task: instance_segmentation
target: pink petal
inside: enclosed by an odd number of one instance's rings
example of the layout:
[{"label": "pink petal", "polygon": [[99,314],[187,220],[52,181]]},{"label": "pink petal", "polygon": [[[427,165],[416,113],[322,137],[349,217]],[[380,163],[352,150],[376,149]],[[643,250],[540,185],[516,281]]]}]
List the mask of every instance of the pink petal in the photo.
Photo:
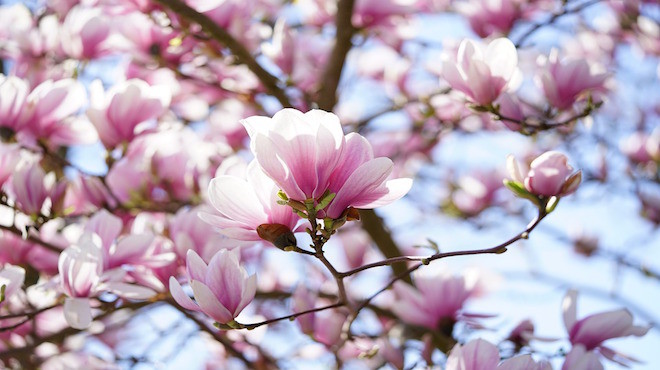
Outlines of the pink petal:
[{"label": "pink petal", "polygon": [[170,292],[174,300],[181,306],[189,310],[200,311],[200,307],[196,304],[193,301],[183,290],[181,286],[174,276],[171,276],[169,280],[169,286]]},{"label": "pink petal", "polygon": [[221,304],[211,290],[201,282],[194,280],[191,283],[195,299],[203,312],[218,322],[223,324],[232,321],[234,318],[232,314]]}]

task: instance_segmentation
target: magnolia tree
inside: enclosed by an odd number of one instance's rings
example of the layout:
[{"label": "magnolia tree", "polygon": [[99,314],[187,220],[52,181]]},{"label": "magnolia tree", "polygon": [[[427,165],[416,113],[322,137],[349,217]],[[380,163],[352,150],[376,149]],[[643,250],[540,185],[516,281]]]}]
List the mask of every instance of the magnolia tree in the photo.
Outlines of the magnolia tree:
[{"label": "magnolia tree", "polygon": [[475,370],[660,368],[658,345],[660,182],[660,68],[660,7],[655,0],[221,0],[96,0],[48,1],[0,6],[0,188],[0,362],[11,369],[185,368],[190,369],[362,368]]}]

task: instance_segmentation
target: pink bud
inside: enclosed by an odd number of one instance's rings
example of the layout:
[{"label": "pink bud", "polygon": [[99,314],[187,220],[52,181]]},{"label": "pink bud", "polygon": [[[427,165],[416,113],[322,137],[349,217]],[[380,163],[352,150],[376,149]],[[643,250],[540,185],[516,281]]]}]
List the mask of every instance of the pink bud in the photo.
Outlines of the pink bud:
[{"label": "pink bud", "polygon": [[518,163],[512,155],[507,158],[507,168],[512,181],[525,185],[526,190],[533,194],[548,197],[553,196],[562,196],[570,194],[576,191],[581,181],[581,171],[574,171],[573,167],[568,164],[568,159],[564,154],[554,151],[550,151],[541,155],[532,161],[529,171],[525,173],[521,170]]}]

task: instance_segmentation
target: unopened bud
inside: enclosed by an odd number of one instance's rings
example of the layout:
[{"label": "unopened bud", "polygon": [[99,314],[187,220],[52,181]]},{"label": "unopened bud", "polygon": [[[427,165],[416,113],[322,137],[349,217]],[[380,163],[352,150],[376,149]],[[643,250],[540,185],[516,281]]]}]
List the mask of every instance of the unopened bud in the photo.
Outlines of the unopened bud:
[{"label": "unopened bud", "polygon": [[275,246],[280,249],[286,250],[287,247],[293,247],[297,245],[297,241],[293,233],[287,226],[280,224],[262,224],[257,227],[257,232],[259,237],[264,240],[271,242]]}]

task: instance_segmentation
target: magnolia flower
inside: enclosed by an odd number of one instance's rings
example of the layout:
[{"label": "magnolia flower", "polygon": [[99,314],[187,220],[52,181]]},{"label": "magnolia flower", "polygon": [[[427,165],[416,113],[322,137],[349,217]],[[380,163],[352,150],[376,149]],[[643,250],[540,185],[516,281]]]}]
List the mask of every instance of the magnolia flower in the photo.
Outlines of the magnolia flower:
[{"label": "magnolia flower", "polygon": [[465,302],[479,291],[478,278],[474,273],[462,276],[452,276],[444,269],[429,270],[418,271],[414,275],[415,287],[398,281],[392,286],[397,299],[392,303],[392,310],[399,318],[408,323],[425,327],[435,330],[440,330],[453,328],[453,324],[459,320],[473,315],[463,313],[462,308]]},{"label": "magnolia flower", "polygon": [[155,239],[154,235],[150,233],[135,234],[131,234],[120,237],[123,228],[123,224],[120,218],[103,209],[97,212],[94,216],[90,218],[85,228],[86,231],[93,233],[99,236],[101,240],[101,251],[103,255],[103,266],[105,270],[117,268],[127,264],[150,267],[161,267],[169,264],[174,261],[176,257],[173,252],[166,251],[162,251]]},{"label": "magnolia flower", "polygon": [[452,202],[461,213],[467,216],[473,216],[478,214],[492,204],[494,200],[496,191],[502,186],[501,177],[497,172],[493,171],[489,172],[477,171],[473,173],[465,175],[459,178],[456,191],[452,193]]},{"label": "magnolia flower", "polygon": [[551,196],[562,196],[570,194],[576,191],[581,181],[581,171],[574,171],[573,167],[568,164],[568,159],[564,154],[554,151],[548,151],[532,161],[530,165],[530,170],[526,172],[522,170],[516,159],[511,154],[507,158],[507,168],[512,181],[523,185],[527,191],[535,195],[550,197]]},{"label": "magnolia flower", "polygon": [[603,90],[607,74],[595,71],[585,59],[569,59],[559,60],[557,50],[553,49],[548,58],[542,57],[538,60],[542,70],[538,79],[542,86],[546,97],[551,105],[561,110],[570,108],[576,100],[589,91],[596,90]]},{"label": "magnolia flower", "polygon": [[85,120],[76,117],[76,113],[86,104],[87,98],[83,85],[74,79],[62,79],[57,81],[47,80],[35,87],[25,99],[20,118],[15,130],[20,131],[26,140],[47,139],[54,145],[88,144],[96,141],[98,137],[91,124]]},{"label": "magnolia flower", "polygon": [[446,370],[547,370],[552,369],[548,362],[542,361],[537,363],[530,355],[517,356],[506,360],[498,365],[500,359],[500,355],[496,346],[482,339],[475,339],[464,345],[456,344],[447,359]]},{"label": "magnolia flower", "polygon": [[11,296],[20,290],[24,282],[25,278],[25,271],[23,268],[9,264],[7,264],[0,268],[0,289],[2,289],[2,293],[0,295],[0,306],[11,298]]},{"label": "magnolia flower", "polygon": [[129,299],[147,299],[155,293],[150,289],[118,281],[123,278],[123,274],[112,274],[104,275],[104,259],[102,249],[102,240],[98,235],[87,232],[82,235],[77,243],[65,249],[59,256],[58,267],[62,291],[67,295],[64,305],[64,316],[71,327],[78,329],[85,329],[91,324],[92,314],[89,298],[103,292],[108,291]]},{"label": "magnolia flower", "polygon": [[[20,144],[5,144],[4,142],[0,142],[0,188],[9,178],[15,170],[16,166],[19,162],[21,158],[20,151]],[[0,104],[2,103],[0,100]]]},{"label": "magnolia flower", "polygon": [[244,179],[236,176],[224,175],[218,176],[211,181],[208,188],[209,200],[217,213],[199,212],[202,219],[214,226],[224,235],[233,239],[252,241],[262,240],[263,235],[259,234],[258,230],[261,225],[282,225],[282,230],[297,231],[297,225],[300,219],[289,207],[277,204],[278,196],[278,188],[272,180],[265,175],[256,162],[252,161],[247,167]]},{"label": "magnolia flower", "polygon": [[152,87],[142,80],[132,79],[115,85],[104,94],[101,82],[97,80],[90,85],[91,95],[91,102],[90,107],[87,111],[87,115],[98,131],[100,139],[107,148],[113,148],[124,141],[129,142],[135,135],[139,124],[159,117],[165,110],[169,104],[171,98],[168,90],[156,86]]},{"label": "magnolia flower", "polygon": [[110,48],[107,41],[110,35],[111,27],[110,18],[104,17],[102,8],[75,6],[67,12],[61,28],[61,46],[67,55],[73,58],[82,59],[92,59],[100,57],[108,53]]},{"label": "magnolia flower", "polygon": [[50,198],[52,211],[59,211],[66,187],[66,181],[60,181],[56,183],[55,173],[50,173],[46,174],[38,163],[31,163],[21,167],[12,175],[12,189],[19,209],[25,213],[31,215],[37,215],[41,213],[45,201]]},{"label": "magnolia flower", "polygon": [[393,168],[392,161],[387,158],[374,158],[371,146],[363,137],[357,134],[344,135],[338,117],[334,114],[318,110],[313,110],[305,113],[292,109],[285,109],[275,114],[273,118],[253,116],[242,121],[251,138],[251,149],[262,169],[290,199],[301,201],[312,199],[317,200],[328,191],[337,194],[326,210],[328,217],[338,218],[348,206],[359,208],[372,208],[388,204],[406,194],[412,185],[412,179],[386,180]]},{"label": "magnolia flower", "polygon": [[522,15],[521,6],[521,2],[517,0],[476,0],[468,2],[462,2],[456,3],[457,9],[466,16],[473,31],[483,38],[487,37],[494,33],[501,34],[507,34],[511,29],[515,21],[519,19]]},{"label": "magnolia flower", "polygon": [[511,41],[505,38],[499,38],[490,42],[487,46],[483,46],[471,40],[463,40],[458,49],[456,62],[444,61],[442,68],[442,75],[451,87],[462,92],[472,101],[478,104],[486,106],[492,104],[512,81],[518,72],[517,66],[518,62],[517,50]]},{"label": "magnolia flower", "polygon": [[207,265],[194,250],[188,250],[186,265],[188,277],[194,296],[195,302],[184,292],[182,287],[174,276],[170,277],[169,285],[172,296],[178,304],[187,309],[202,312],[220,323],[225,324],[234,320],[240,313],[254,298],[256,291],[256,275],[248,276],[247,272],[239,263],[239,249],[229,250],[225,249],[218,252]]},{"label": "magnolia flower", "polygon": [[[631,313],[626,309],[622,309],[594,314],[585,317],[577,321],[577,290],[569,290],[564,298],[562,305],[564,324],[569,335],[569,339],[575,348],[579,346],[584,347],[581,349],[574,349],[579,352],[596,350],[609,359],[616,362],[622,363],[619,359],[631,359],[626,356],[621,355],[612,349],[602,345],[603,342],[609,339],[630,336],[643,336],[648,332],[649,327],[633,325],[633,318]],[[578,357],[583,358],[589,358],[586,352],[582,355],[574,354],[576,362]]]}]

